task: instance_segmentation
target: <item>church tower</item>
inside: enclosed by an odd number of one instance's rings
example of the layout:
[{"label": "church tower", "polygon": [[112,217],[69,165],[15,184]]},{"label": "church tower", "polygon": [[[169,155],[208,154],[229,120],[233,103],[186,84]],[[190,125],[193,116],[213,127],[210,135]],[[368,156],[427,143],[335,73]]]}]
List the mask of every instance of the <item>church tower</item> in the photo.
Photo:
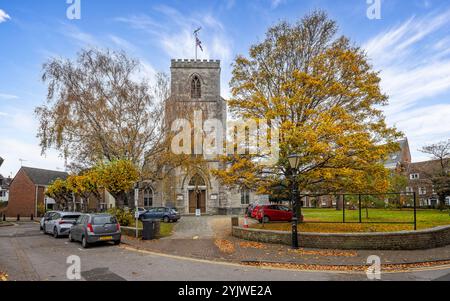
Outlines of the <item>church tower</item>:
[{"label": "church tower", "polygon": [[200,110],[203,114],[203,120],[215,118],[222,121],[224,127],[226,123],[226,102],[220,95],[220,75],[221,69],[219,60],[171,60],[171,94],[169,104],[171,112],[168,116],[168,122],[171,122],[177,118],[181,118],[190,119],[194,110]]},{"label": "church tower", "polygon": [[[174,207],[178,209],[181,214],[195,214],[199,212],[203,214],[238,214],[243,212],[250,202],[254,201],[254,196],[247,191],[237,191],[224,186],[212,175],[211,170],[220,169],[224,167],[216,156],[208,157],[201,154],[202,160],[201,164],[171,168],[167,168],[169,174],[161,181],[157,183],[151,183],[152,189],[148,189],[152,202],[151,206],[155,207],[159,206]],[[203,132],[203,123],[207,120],[219,120],[225,137],[226,133],[227,113],[226,100],[220,96],[220,77],[221,69],[219,60],[179,60],[171,60],[171,75],[170,96],[166,103],[165,111],[166,119],[166,128],[171,129],[175,120],[180,119],[188,120],[194,129],[194,111],[197,117],[201,113],[202,124],[198,125]],[[197,146],[197,140],[193,131],[192,144]],[[192,149],[192,156],[199,155]]]},{"label": "church tower", "polygon": [[[225,135],[226,121],[226,102],[220,95],[220,75],[221,69],[219,60],[171,60],[171,92],[170,99],[167,103],[166,112],[167,120],[170,124],[177,119],[184,119],[189,121],[194,128],[194,112],[200,113],[202,123],[208,119],[216,119],[220,121],[223,127],[223,131]],[[202,166],[194,166],[188,169],[178,168],[174,170],[169,185],[176,198],[175,206],[184,214],[194,214],[198,209],[201,213],[218,214],[220,208],[226,206],[227,197],[223,188],[217,180],[211,174],[210,170],[220,168],[220,163],[216,159],[206,160]],[[197,139],[193,135],[192,144],[201,145],[202,141]],[[202,128],[204,124],[196,125]]]}]

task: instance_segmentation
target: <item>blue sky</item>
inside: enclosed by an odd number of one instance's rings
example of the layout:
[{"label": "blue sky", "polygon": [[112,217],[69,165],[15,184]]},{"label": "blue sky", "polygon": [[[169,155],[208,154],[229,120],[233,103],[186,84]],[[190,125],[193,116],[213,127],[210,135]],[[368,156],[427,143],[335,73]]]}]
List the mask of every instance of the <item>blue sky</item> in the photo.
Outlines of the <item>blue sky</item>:
[{"label": "blue sky", "polygon": [[365,0],[196,0],[171,1],[117,0],[81,0],[81,20],[69,20],[66,15],[68,5],[65,0],[0,0],[0,156],[4,157],[5,162],[0,171],[4,175],[14,175],[20,167],[19,159],[27,160],[23,164],[43,168],[64,169],[64,162],[54,150],[41,157],[36,135],[37,122],[33,114],[34,108],[44,102],[46,94],[45,86],[40,80],[41,66],[50,56],[74,57],[79,48],[91,46],[126,50],[131,56],[139,58],[145,66],[144,73],[149,76],[158,71],[169,72],[170,58],[192,58],[194,54],[192,31],[199,26],[204,27],[200,34],[205,51],[199,54],[200,58],[220,59],[222,63],[222,96],[229,96],[230,65],[234,56],[246,53],[250,45],[263,39],[267,27],[281,20],[296,21],[312,9],[319,8],[326,10],[339,24],[340,32],[367,50],[375,69],[381,72],[383,90],[390,96],[390,104],[385,110],[389,125],[395,125],[406,134],[409,139],[414,161],[426,160],[426,156],[417,151],[423,144],[450,139],[450,2],[443,0],[384,0],[381,4],[381,20],[370,20],[366,14],[368,6]]}]

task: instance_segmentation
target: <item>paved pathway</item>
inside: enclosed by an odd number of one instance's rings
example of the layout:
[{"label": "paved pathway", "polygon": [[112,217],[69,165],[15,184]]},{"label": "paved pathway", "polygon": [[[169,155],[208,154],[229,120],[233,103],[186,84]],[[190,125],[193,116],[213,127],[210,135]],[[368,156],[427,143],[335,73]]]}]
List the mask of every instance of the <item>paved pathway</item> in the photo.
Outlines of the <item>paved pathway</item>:
[{"label": "paved pathway", "polygon": [[[211,239],[215,238],[226,237],[231,234],[231,216],[203,216],[199,217],[193,216],[182,216],[182,218],[178,221],[174,227],[174,234],[166,239]],[[240,222],[242,223],[242,219]]]}]

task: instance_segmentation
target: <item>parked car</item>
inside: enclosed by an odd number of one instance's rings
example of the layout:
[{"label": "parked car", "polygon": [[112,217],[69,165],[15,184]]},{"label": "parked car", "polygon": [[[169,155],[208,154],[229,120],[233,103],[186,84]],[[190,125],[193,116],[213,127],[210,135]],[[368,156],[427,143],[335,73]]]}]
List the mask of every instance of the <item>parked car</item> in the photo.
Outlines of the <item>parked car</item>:
[{"label": "parked car", "polygon": [[57,211],[47,211],[44,215],[40,220],[40,230],[43,231],[44,231],[44,226],[45,222],[47,222],[48,221],[50,216]]},{"label": "parked car", "polygon": [[266,223],[272,221],[291,221],[293,216],[293,213],[288,207],[280,205],[264,205],[259,208],[256,218],[259,222],[263,222]]},{"label": "parked car", "polygon": [[44,222],[44,233],[48,233],[53,234],[54,237],[57,238],[61,236],[66,236],[68,235],[73,224],[81,214],[76,212],[54,212],[48,216]]},{"label": "parked car", "polygon": [[143,213],[144,214],[147,210],[145,208],[141,207],[137,207],[136,210],[137,210],[139,214],[139,219]]},{"label": "parked car", "polygon": [[146,219],[160,219],[167,223],[172,221],[174,222],[178,221],[181,217],[180,215],[175,209],[166,207],[156,207],[148,210],[143,214],[140,216],[141,220]]},{"label": "parked car", "polygon": [[104,242],[113,241],[115,245],[120,244],[121,238],[121,233],[120,226],[116,218],[109,214],[82,214],[75,222],[69,233],[69,241],[80,241],[83,248],[87,248],[91,244],[99,242]]},{"label": "parked car", "polygon": [[261,205],[255,204],[255,205],[252,210],[251,213],[251,215],[249,215],[253,218],[256,218],[257,214],[261,207]]}]

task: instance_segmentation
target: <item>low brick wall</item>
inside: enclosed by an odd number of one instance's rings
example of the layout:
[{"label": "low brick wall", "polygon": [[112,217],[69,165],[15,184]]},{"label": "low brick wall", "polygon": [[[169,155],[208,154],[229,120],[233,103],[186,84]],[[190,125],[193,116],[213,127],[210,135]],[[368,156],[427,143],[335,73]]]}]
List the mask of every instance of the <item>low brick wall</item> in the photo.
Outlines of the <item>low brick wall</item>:
[{"label": "low brick wall", "polygon": [[[408,231],[384,233],[341,233],[337,234],[319,233],[299,233],[298,237],[300,246],[306,248],[329,249],[356,250],[414,250],[435,248],[450,245],[450,226],[442,226],[430,229],[415,231]],[[260,242],[291,245],[291,233],[283,231],[276,231],[253,229],[247,229],[240,227],[232,227],[232,236],[247,240]]]}]

